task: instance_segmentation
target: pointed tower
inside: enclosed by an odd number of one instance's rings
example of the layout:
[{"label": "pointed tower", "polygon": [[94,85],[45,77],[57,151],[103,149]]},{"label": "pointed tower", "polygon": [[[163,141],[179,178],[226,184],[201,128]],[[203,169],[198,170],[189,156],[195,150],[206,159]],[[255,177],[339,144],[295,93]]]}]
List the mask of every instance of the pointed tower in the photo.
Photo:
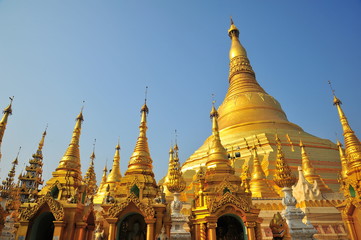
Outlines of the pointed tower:
[{"label": "pointed tower", "polygon": [[1,152],[1,149],[2,141],[5,131],[9,115],[13,114],[12,113],[12,104],[13,98],[14,97],[10,98],[10,104],[3,110],[3,114],[4,114],[0,122],[0,161],[2,156]]},{"label": "pointed tower", "polygon": [[[95,197],[94,202],[95,203],[99,204],[103,203],[104,199],[107,195],[108,193],[106,192],[111,192],[111,195],[116,195],[120,194],[120,184],[122,176],[121,177],[120,166],[120,148],[119,141],[115,148],[115,152],[113,160],[112,168],[106,179],[103,184],[103,179],[102,182],[101,187],[99,187],[99,190]],[[106,168],[103,175],[104,179],[106,175]]]},{"label": "pointed tower", "polygon": [[257,151],[257,149],[255,146],[252,148],[253,154],[253,169],[250,184],[250,190],[252,193],[252,197],[255,198],[279,198],[279,195],[278,195],[273,187],[267,179],[265,174],[260,163]]},{"label": "pointed tower", "polygon": [[95,194],[93,202],[96,204],[101,204],[106,196],[106,190],[107,186],[106,183],[107,179],[107,175],[108,169],[107,171],[107,166],[106,163],[103,169],[103,173],[102,177],[97,193]]},{"label": "pointed tower", "polygon": [[314,184],[315,180],[316,181],[319,188],[322,193],[329,193],[334,192],[326,185],[321,177],[315,173],[315,170],[307,154],[305,149],[305,145],[303,144],[302,140],[300,140],[300,144],[302,159],[302,170],[305,178],[309,183]]},{"label": "pointed tower", "polygon": [[[238,29],[232,21],[228,33],[231,41],[231,45],[229,53],[229,73],[228,80],[229,86],[225,97],[218,109],[219,117],[218,116],[219,132],[222,143],[228,150],[228,154],[232,154],[232,149],[237,149],[235,163],[235,169],[237,173],[241,172],[242,164],[249,161],[252,157],[252,152],[248,151],[248,143],[256,142],[261,146],[264,157],[263,162],[265,166],[269,166],[268,170],[264,167],[264,171],[269,173],[266,178],[272,179],[275,172],[275,168],[276,154],[274,154],[277,150],[274,138],[276,131],[280,137],[288,136],[291,140],[301,139],[308,147],[308,152],[314,156],[318,157],[317,173],[321,175],[327,185],[334,189],[338,189],[337,175],[339,170],[337,146],[329,140],[321,139],[314,136],[303,131],[301,127],[289,121],[279,102],[265,91],[256,79],[256,75],[252,67],[246,50],[240,41],[240,33]],[[185,179],[188,183],[192,181],[192,177],[197,171],[200,166],[204,166],[207,161],[208,144],[212,139],[212,135],[205,140],[202,146],[191,155],[182,166],[182,171]],[[292,148],[285,148],[284,150],[289,158],[295,159],[290,164],[294,167],[301,164],[301,156],[292,150]],[[186,194],[191,196],[191,191]]]},{"label": "pointed tower", "polygon": [[[192,208],[192,213],[190,219],[192,226],[192,236],[196,239],[228,239],[226,237],[237,238],[237,235],[247,235],[248,239],[261,239],[259,213],[260,209],[254,209],[252,203],[251,194],[242,183],[241,178],[235,175],[235,171],[231,166],[228,157],[227,151],[223,146],[219,135],[218,122],[218,113],[213,105],[210,115],[212,122],[212,134],[209,144],[208,158],[206,164],[206,171],[204,175],[201,169],[197,174],[197,180],[199,184],[198,191],[195,195]],[[245,226],[253,226],[247,230],[246,234],[239,222],[235,221],[236,218],[240,219]]]},{"label": "pointed tower", "polygon": [[43,164],[43,157],[42,150],[47,132],[45,130],[42,135],[42,137],[39,143],[37,151],[32,156],[33,158],[29,160],[29,165],[24,169],[27,171],[19,176],[19,180],[21,181],[20,188],[20,201],[23,203],[29,200],[36,200],[39,190],[40,192],[39,186],[43,184],[42,174],[43,170],[42,168]]},{"label": "pointed tower", "polygon": [[348,163],[347,159],[345,155],[344,149],[342,148],[342,144],[337,139],[337,145],[339,149],[340,158],[341,162],[342,169],[341,171],[341,175],[342,179],[346,179],[347,178],[348,168]]},{"label": "pointed tower", "polygon": [[[341,107],[341,101],[334,95],[333,102],[337,109],[343,132],[345,148],[345,153],[344,155],[341,148],[340,154],[342,166],[342,170],[341,175],[346,176],[341,180],[341,188],[346,199],[343,203],[336,207],[342,212],[342,217],[348,231],[349,239],[361,239],[361,221],[360,217],[361,211],[361,150],[361,144],[357,136],[351,128],[347,119]],[[342,158],[346,156],[346,160]]]},{"label": "pointed tower", "polygon": [[129,161],[128,168],[125,173],[121,181],[121,191],[119,191],[120,197],[126,197],[132,192],[139,196],[140,199],[146,198],[149,199],[154,199],[157,194],[157,185],[154,177],[152,161],[150,154],[146,133],[147,129],[147,114],[150,112],[145,102],[141,109],[141,119],[139,129],[139,135],[133,152],[131,156]]},{"label": "pointed tower", "polygon": [[2,197],[4,199],[9,199],[16,188],[16,184],[14,180],[16,167],[18,164],[18,157],[21,147],[20,148],[16,158],[14,159],[12,163],[12,167],[8,174],[8,175],[5,180],[2,181],[2,185],[0,187],[0,197]]},{"label": "pointed tower", "polygon": [[[83,120],[82,110],[77,117],[76,122],[70,143],[64,155],[60,161],[58,166],[52,174],[52,178],[49,179],[44,187],[38,194],[42,196],[45,195],[50,191],[59,192],[58,200],[65,200],[74,195],[77,194],[78,187],[81,186],[82,182],[81,168],[79,147],[79,143],[81,132],[81,127]],[[60,187],[64,189],[63,191],[59,191]],[[57,187],[57,190],[53,189]]]},{"label": "pointed tower", "polygon": [[90,163],[88,169],[83,178],[83,184],[85,185],[86,189],[86,194],[88,198],[89,199],[93,198],[93,197],[97,190],[96,179],[96,174],[94,170],[94,159],[96,158],[95,153],[95,149],[93,146],[93,151],[90,157]]}]

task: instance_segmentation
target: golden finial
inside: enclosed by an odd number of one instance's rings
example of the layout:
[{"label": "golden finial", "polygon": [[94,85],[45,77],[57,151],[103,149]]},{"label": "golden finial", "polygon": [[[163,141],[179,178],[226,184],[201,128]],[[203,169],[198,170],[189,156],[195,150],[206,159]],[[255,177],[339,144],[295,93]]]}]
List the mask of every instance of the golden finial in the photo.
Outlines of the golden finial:
[{"label": "golden finial", "polygon": [[40,154],[41,154],[42,149],[44,145],[45,138],[47,133],[48,124],[47,124],[45,129],[42,135],[42,137],[39,143],[37,153]]},{"label": "golden finial", "polygon": [[61,160],[60,161],[58,166],[56,170],[60,175],[64,175],[64,171],[62,170],[69,171],[73,171],[77,172],[78,180],[81,180],[81,166],[80,159],[79,144],[81,132],[81,125],[83,121],[83,117],[82,110],[83,112],[83,108],[82,106],[81,110],[76,119],[76,123],[74,127],[72,137],[70,143]]},{"label": "golden finial", "polygon": [[361,144],[358,138],[354,132],[351,128],[345,115],[341,107],[341,101],[336,97],[335,92],[332,87],[330,81],[329,82],[333,94],[334,96],[334,101],[333,99],[334,104],[337,108],[339,116],[343,131],[346,157],[348,161],[348,175],[353,174],[351,173],[356,172],[361,171]]},{"label": "golden finial", "polygon": [[[305,178],[309,181],[308,176],[313,175],[315,175],[315,170],[312,165],[310,159],[309,159],[305,149],[305,145],[303,143],[301,139],[299,145],[301,149],[302,161],[302,168]],[[313,183],[312,181],[311,183]]]},{"label": "golden finial", "polygon": [[276,172],[273,179],[277,186],[281,187],[282,188],[286,187],[290,188],[291,187],[295,184],[297,180],[292,173],[291,169],[290,168],[287,163],[282,150],[281,142],[277,135],[276,136],[277,151],[276,168]]},{"label": "golden finial", "polygon": [[244,163],[242,170],[241,176],[240,177],[242,182],[241,186],[244,188],[246,193],[250,193],[251,192],[250,189],[251,173],[250,175],[249,167],[248,165]]},{"label": "golden finial", "polygon": [[266,176],[264,171],[259,160],[258,154],[257,151],[257,147],[254,145],[252,148],[253,161],[253,165],[252,178],[250,179],[255,180],[259,180],[266,179]]},{"label": "golden finial", "polygon": [[347,178],[348,170],[348,161],[345,155],[344,148],[343,150],[342,145],[340,141],[338,140],[337,139],[337,144],[339,151],[340,158],[341,162],[341,166],[342,168],[341,173],[342,179],[346,179]]},{"label": "golden finial", "polygon": [[11,193],[14,191],[15,184],[14,180],[15,174],[16,165],[18,165],[18,159],[21,148],[21,146],[20,146],[16,157],[13,161],[12,163],[12,167],[8,174],[8,177],[2,183],[2,185],[0,189],[0,196],[4,198],[10,198]]},{"label": "golden finial", "polygon": [[182,174],[178,157],[174,158],[173,157],[173,148],[171,148],[170,151],[169,167],[170,167],[168,171],[168,180],[166,185],[169,191],[173,193],[178,193],[182,192],[185,188],[186,187],[186,183],[182,175]]},{"label": "golden finial", "polygon": [[8,119],[8,116],[12,114],[12,108],[11,108],[14,97],[13,95],[13,97],[9,97],[10,101],[10,104],[3,110],[3,114],[4,114],[0,122],[0,161],[2,156],[1,151],[1,145],[2,141],[5,131]]},{"label": "golden finial", "polygon": [[115,153],[114,155],[112,168],[107,178],[107,182],[120,182],[121,177],[120,166],[120,148],[119,139],[118,142],[115,148]]},{"label": "golden finial", "polygon": [[93,198],[92,197],[95,193],[97,188],[96,181],[96,175],[94,169],[95,150],[96,139],[94,139],[93,148],[93,149],[92,153],[90,157],[91,161],[90,162],[89,167],[83,179],[83,182],[86,188],[86,193],[89,198]]}]

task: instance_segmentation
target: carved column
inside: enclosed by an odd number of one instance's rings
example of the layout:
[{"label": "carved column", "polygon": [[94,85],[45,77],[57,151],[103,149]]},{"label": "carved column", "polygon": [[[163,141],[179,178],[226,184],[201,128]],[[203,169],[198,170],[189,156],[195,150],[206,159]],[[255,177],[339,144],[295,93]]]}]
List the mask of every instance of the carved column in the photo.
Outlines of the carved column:
[{"label": "carved column", "polygon": [[154,224],[156,221],[156,219],[145,219],[145,221],[147,225],[147,231],[146,240],[154,240]]},{"label": "carved column", "polygon": [[156,217],[155,232],[156,234],[160,234],[161,232],[162,225],[163,215],[164,217],[163,210],[165,209],[157,209],[156,213]]},{"label": "carved column", "polygon": [[114,240],[116,236],[115,237],[116,233],[116,223],[118,220],[118,218],[108,218],[106,219],[109,224],[109,229],[108,240]]},{"label": "carved column", "polygon": [[[206,226],[205,223],[200,223],[199,230],[200,228],[199,232],[200,232],[199,236],[200,234],[200,238],[199,239],[201,240],[207,240]],[[197,236],[196,238],[197,240],[198,238]]]},{"label": "carved column", "polygon": [[256,223],[254,222],[246,222],[245,224],[247,228],[247,232],[248,240],[256,240],[255,231],[255,229],[254,229],[256,225]]},{"label": "carved column", "polygon": [[207,224],[208,232],[208,239],[211,240],[216,240],[216,231],[217,223],[214,223],[210,222]]},{"label": "carved column", "polygon": [[63,232],[65,225],[66,225],[64,221],[53,221],[54,225],[54,228],[53,239],[55,239],[55,237],[58,237],[58,240],[62,240],[63,238]]},{"label": "carved column", "polygon": [[76,237],[77,235],[76,239],[79,240],[84,240],[85,238],[85,229],[87,225],[87,223],[83,222],[77,222],[76,225]]}]

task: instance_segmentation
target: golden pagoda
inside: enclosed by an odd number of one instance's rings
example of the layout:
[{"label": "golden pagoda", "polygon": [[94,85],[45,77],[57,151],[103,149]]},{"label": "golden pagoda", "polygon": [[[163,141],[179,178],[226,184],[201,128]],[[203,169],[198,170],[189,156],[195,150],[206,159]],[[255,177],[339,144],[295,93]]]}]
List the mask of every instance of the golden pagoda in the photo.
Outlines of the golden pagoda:
[{"label": "golden pagoda", "polygon": [[341,107],[341,101],[334,95],[333,102],[337,109],[343,132],[345,148],[345,152],[344,153],[339,143],[340,151],[340,155],[342,166],[341,176],[340,177],[341,189],[346,199],[344,202],[337,206],[341,213],[343,219],[347,228],[350,239],[361,239],[361,168],[361,144],[358,138],[350,126],[346,117]]},{"label": "golden pagoda", "polygon": [[[262,166],[267,178],[271,179],[275,172],[276,148],[274,137],[276,132],[283,143],[284,150],[292,161],[290,163],[291,168],[296,170],[297,166],[301,164],[302,160],[299,152],[293,151],[295,143],[301,139],[306,146],[307,144],[308,153],[318,160],[314,167],[318,174],[323,178],[325,183],[333,190],[338,190],[337,176],[340,166],[338,157],[337,146],[329,140],[319,138],[305,132],[302,128],[288,120],[286,115],[278,101],[264,90],[256,80],[256,75],[251,65],[246,51],[239,40],[239,30],[231,20],[231,25],[228,31],[228,34],[231,40],[231,45],[229,55],[230,62],[229,69],[229,84],[228,91],[222,103],[218,108],[219,118],[219,134],[223,144],[231,156],[236,148],[235,157],[235,173],[240,174],[243,164],[249,162],[253,155],[249,148],[256,142],[259,150],[258,153],[262,161]],[[210,136],[205,141],[203,145],[190,156],[182,166],[182,171],[185,179],[189,185],[200,166],[204,166],[207,161],[208,143],[212,137]],[[190,201],[193,196],[193,190],[188,190],[187,195]],[[253,192],[254,196],[262,193]]]},{"label": "golden pagoda", "polygon": [[253,207],[251,197],[251,193],[247,192],[245,188],[241,186],[241,179],[237,177],[229,161],[226,150],[223,146],[219,135],[218,124],[218,113],[213,105],[210,116],[212,120],[212,136],[210,140],[205,174],[201,168],[198,172],[197,179],[199,183],[199,188],[194,198],[192,209],[192,214],[190,218],[191,230],[193,238],[202,240],[231,239],[243,239],[247,236],[248,240],[261,239],[260,224],[262,221],[258,216],[260,210]]},{"label": "golden pagoda", "polygon": [[82,240],[87,236],[91,236],[95,226],[93,207],[92,203],[89,204],[86,198],[86,188],[82,181],[79,143],[81,132],[81,127],[83,120],[82,110],[77,117],[70,143],[56,170],[52,173],[52,177],[47,182],[38,195],[38,199],[34,202],[26,203],[22,204],[21,209],[20,221],[17,224],[18,229],[16,239],[53,239],[67,239]]},{"label": "golden pagoda", "polygon": [[12,113],[12,105],[13,97],[11,98],[10,96],[10,104],[3,110],[3,114],[4,114],[0,122],[0,161],[2,156],[1,152],[1,148],[2,142],[6,127],[9,115],[13,114]]},{"label": "golden pagoda", "polygon": [[[123,177],[120,176],[120,169],[113,169],[119,165],[119,154],[116,153],[113,164],[113,168],[107,177],[107,181],[119,181],[119,187],[112,190],[109,184],[105,184],[106,186],[107,194],[101,206],[104,211],[102,215],[103,220],[103,227],[109,239],[140,239],[155,240],[161,233],[162,227],[165,226],[166,235],[170,238],[170,229],[171,225],[166,210],[166,206],[162,200],[158,201],[161,194],[154,178],[153,167],[146,134],[147,128],[147,115],[149,111],[146,102],[141,109],[141,119],[139,129],[139,134],[135,148],[129,162],[128,167]],[[121,148],[117,145],[117,152]]]}]

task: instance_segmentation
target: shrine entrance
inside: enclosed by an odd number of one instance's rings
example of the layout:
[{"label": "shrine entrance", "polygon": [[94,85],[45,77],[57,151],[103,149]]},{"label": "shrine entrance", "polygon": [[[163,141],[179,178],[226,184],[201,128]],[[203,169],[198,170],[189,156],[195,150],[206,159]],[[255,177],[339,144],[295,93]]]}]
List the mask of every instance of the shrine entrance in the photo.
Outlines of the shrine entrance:
[{"label": "shrine entrance", "polygon": [[143,216],[137,213],[134,213],[127,216],[122,220],[118,222],[117,227],[117,240],[146,240],[146,232],[147,226],[144,220]]},{"label": "shrine entrance", "polygon": [[230,215],[224,215],[218,219],[217,224],[216,232],[217,240],[242,240],[246,239],[245,236],[244,227],[241,219],[238,219],[238,217]]},{"label": "shrine entrance", "polygon": [[35,219],[32,224],[31,229],[30,236],[29,240],[40,240],[38,239],[45,240],[53,240],[54,226],[53,220],[54,221],[56,220],[51,212],[43,212],[37,217]]}]

